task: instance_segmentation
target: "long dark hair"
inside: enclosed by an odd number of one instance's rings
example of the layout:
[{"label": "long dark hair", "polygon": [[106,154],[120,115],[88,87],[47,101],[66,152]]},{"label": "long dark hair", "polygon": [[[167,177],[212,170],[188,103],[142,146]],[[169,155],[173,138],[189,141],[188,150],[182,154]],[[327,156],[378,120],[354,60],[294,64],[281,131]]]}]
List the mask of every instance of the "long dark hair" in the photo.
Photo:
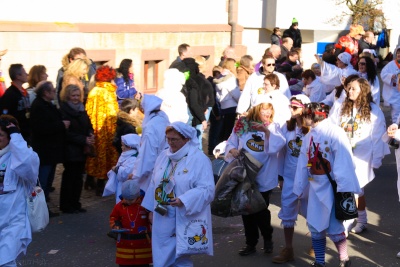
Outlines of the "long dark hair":
[{"label": "long dark hair", "polygon": [[118,70],[119,73],[121,73],[125,82],[125,83],[129,84],[130,79],[129,78],[129,69],[131,66],[133,61],[131,60],[133,59],[123,59],[120,64]]},{"label": "long dark hair", "polygon": [[[288,131],[294,131],[296,128],[296,122],[297,124],[296,118],[290,118],[287,122],[287,127]],[[303,109],[303,113],[301,116],[302,123],[301,130],[303,134],[307,134],[309,131],[309,127],[306,126],[305,121],[304,114],[305,106]],[[296,101],[304,105],[305,105],[299,98],[298,100],[295,96],[291,98],[290,101]]]},{"label": "long dark hair", "polygon": [[[367,80],[372,84],[374,83],[376,78],[377,78],[377,69],[374,62],[370,57],[366,56],[363,56],[359,58],[358,62],[361,60],[359,59],[364,59],[366,62],[366,68],[367,76]],[[355,68],[358,72],[358,63]]]}]

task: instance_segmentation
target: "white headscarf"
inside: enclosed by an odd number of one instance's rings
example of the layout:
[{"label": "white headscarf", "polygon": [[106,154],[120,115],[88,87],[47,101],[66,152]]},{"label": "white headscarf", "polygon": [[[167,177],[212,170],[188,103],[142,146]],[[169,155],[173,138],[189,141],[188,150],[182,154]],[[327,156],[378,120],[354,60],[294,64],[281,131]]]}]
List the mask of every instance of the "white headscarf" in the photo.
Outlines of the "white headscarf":
[{"label": "white headscarf", "polygon": [[183,147],[174,153],[173,153],[169,150],[168,149],[167,155],[172,161],[176,161],[187,155],[187,154],[191,147],[199,147],[199,142],[197,138],[197,132],[195,128],[185,123],[181,122],[178,121],[168,125],[172,127],[186,138],[190,139],[189,140]]},{"label": "white headscarf", "polygon": [[122,143],[129,147],[133,149],[139,150],[140,142],[141,137],[136,134],[127,134],[122,136],[121,135],[121,139]]}]

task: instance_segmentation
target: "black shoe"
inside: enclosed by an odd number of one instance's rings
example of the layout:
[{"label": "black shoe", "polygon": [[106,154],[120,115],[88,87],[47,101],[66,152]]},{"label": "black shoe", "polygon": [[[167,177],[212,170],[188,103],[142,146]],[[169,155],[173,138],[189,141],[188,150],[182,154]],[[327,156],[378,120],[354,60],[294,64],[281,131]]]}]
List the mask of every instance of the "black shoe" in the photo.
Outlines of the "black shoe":
[{"label": "black shoe", "polygon": [[271,254],[273,251],[273,242],[271,241],[264,241],[264,249],[263,247],[264,253],[269,254]]},{"label": "black shoe", "polygon": [[49,210],[49,216],[50,218],[59,216],[60,214],[57,212],[53,212]]},{"label": "black shoe", "polygon": [[339,267],[350,267],[351,266],[351,262],[349,258],[348,260],[346,260],[340,261]]},{"label": "black shoe", "polygon": [[256,252],[256,248],[253,246],[246,245],[248,246],[244,247],[240,250],[239,251],[238,253],[240,254],[238,255],[245,256],[252,254]]},{"label": "black shoe", "polygon": [[316,262],[311,262],[311,265],[309,266],[316,267],[325,267],[325,264],[321,264]]}]

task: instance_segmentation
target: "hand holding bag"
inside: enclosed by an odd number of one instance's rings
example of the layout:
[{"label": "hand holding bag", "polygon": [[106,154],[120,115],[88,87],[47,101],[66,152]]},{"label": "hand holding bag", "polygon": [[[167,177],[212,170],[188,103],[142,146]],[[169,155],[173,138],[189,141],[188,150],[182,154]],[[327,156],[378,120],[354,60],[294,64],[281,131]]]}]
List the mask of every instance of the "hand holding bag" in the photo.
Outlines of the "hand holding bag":
[{"label": "hand holding bag", "polygon": [[[358,217],[357,206],[355,201],[355,197],[353,192],[337,192],[337,184],[332,178],[329,173],[328,169],[325,162],[322,157],[322,155],[318,150],[318,157],[320,162],[323,167],[326,174],[332,186],[334,195],[335,213],[336,219],[341,220],[348,220],[353,219]],[[314,149],[316,149],[315,143],[313,141]]]},{"label": "hand holding bag", "polygon": [[49,214],[47,204],[45,198],[44,192],[40,186],[35,186],[33,191],[27,198],[27,203],[28,215],[32,231],[33,232],[40,232],[45,229],[49,222]]}]

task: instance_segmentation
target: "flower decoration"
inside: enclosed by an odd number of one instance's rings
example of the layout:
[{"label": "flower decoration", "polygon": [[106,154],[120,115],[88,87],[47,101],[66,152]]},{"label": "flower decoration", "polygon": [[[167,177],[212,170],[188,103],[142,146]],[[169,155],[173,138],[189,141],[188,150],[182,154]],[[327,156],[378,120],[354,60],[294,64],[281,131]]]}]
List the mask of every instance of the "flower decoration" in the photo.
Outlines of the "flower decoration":
[{"label": "flower decoration", "polygon": [[235,125],[234,129],[234,133],[238,135],[240,137],[244,134],[248,132],[256,132],[256,130],[252,129],[251,124],[250,126],[250,121],[248,121],[246,117],[242,116],[244,117],[240,117]]}]

